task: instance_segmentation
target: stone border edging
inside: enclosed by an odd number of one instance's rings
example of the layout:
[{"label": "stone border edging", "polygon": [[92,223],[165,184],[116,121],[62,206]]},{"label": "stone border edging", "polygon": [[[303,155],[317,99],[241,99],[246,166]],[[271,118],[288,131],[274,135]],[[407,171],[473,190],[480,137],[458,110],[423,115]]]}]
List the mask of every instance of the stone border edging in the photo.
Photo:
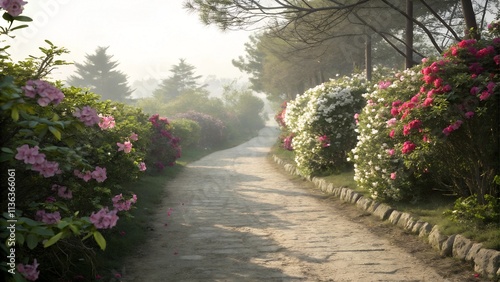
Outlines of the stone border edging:
[{"label": "stone border edging", "polygon": [[334,187],[333,183],[329,183],[320,178],[301,175],[294,165],[285,162],[273,154],[272,158],[278,165],[283,166],[286,171],[290,174],[304,178],[310,181],[318,188],[325,193],[334,195],[344,201],[355,205],[359,208],[377,217],[382,220],[386,220],[422,238],[427,238],[427,242],[443,256],[453,257],[461,260],[474,263],[474,271],[479,274],[490,279],[500,279],[500,251],[482,248],[482,243],[475,243],[461,235],[453,235],[447,236],[440,233],[438,226],[414,219],[411,214],[398,211],[383,203],[379,203],[356,192],[348,188],[340,187]]}]

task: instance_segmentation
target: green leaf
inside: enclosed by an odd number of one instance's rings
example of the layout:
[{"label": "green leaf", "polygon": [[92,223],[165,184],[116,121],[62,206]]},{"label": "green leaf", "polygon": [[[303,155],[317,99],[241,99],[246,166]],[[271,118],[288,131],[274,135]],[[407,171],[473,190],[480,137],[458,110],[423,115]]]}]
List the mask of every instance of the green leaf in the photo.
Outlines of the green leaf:
[{"label": "green leaf", "polygon": [[56,128],[52,126],[49,126],[48,128],[50,132],[54,135],[57,140],[61,140],[61,132]]},{"label": "green leaf", "polygon": [[33,234],[28,234],[27,238],[26,239],[27,244],[28,248],[32,250],[33,249],[38,245],[39,239],[37,235]]},{"label": "green leaf", "polygon": [[11,116],[13,120],[14,121],[18,121],[19,117],[19,113],[17,108],[13,107],[12,109]]},{"label": "green leaf", "polygon": [[30,22],[34,21],[29,17],[25,16],[17,16],[13,18],[14,20],[24,22]]},{"label": "green leaf", "polygon": [[16,240],[18,243],[18,244],[22,246],[24,244],[25,240],[25,238],[23,234],[19,233],[17,233],[16,236]]},{"label": "green leaf", "polygon": [[72,224],[70,224],[69,227],[75,235],[80,235],[81,233],[79,229],[76,225]]},{"label": "green leaf", "polygon": [[54,233],[51,229],[44,227],[36,227],[31,230],[31,233],[37,234],[41,236],[46,236],[46,237],[55,235],[54,234]]},{"label": "green leaf", "polygon": [[44,248],[46,248],[54,244],[61,239],[64,233],[62,231],[60,232],[48,240],[44,243]]},{"label": "green leaf", "polygon": [[28,27],[28,25],[19,25],[21,26],[17,26],[9,30],[12,31]]},{"label": "green leaf", "polygon": [[65,221],[61,220],[57,225],[57,228],[62,229],[71,224]]},{"label": "green leaf", "polygon": [[14,154],[14,151],[11,149],[6,147],[2,147],[1,150],[3,152],[11,154]]},{"label": "green leaf", "polygon": [[104,251],[106,247],[106,241],[102,235],[99,231],[94,231],[93,234],[95,240],[101,249],[102,250]]},{"label": "green leaf", "polygon": [[8,21],[12,22],[14,19],[14,17],[6,12],[5,12],[2,17],[7,21]]}]

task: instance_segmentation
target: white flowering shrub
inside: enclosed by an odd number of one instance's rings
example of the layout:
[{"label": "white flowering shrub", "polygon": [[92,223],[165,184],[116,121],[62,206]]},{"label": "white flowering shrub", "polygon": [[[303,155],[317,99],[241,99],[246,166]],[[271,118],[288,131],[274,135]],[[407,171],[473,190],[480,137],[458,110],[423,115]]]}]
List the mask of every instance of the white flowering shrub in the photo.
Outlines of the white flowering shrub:
[{"label": "white flowering shrub", "polygon": [[343,169],[347,164],[346,158],[348,153],[354,146],[356,142],[355,123],[354,114],[361,109],[363,102],[361,94],[367,91],[364,79],[359,76],[353,76],[327,82],[308,90],[287,105],[284,121],[287,127],[293,135],[292,146],[295,153],[295,162],[300,172],[306,175],[317,174],[323,172],[334,172]]},{"label": "white flowering shrub", "polygon": [[398,140],[394,138],[394,131],[399,125],[400,121],[395,119],[391,113],[391,107],[401,103],[397,101],[410,99],[419,89],[421,76],[420,72],[413,70],[407,70],[385,79],[378,84],[373,86],[373,91],[363,94],[367,104],[357,116],[357,124],[358,140],[356,146],[349,155],[349,160],[354,162],[355,180],[359,187],[369,190],[373,198],[377,198],[399,200],[418,193],[415,189],[422,185],[414,185],[418,181],[405,166],[401,151],[402,147]]}]

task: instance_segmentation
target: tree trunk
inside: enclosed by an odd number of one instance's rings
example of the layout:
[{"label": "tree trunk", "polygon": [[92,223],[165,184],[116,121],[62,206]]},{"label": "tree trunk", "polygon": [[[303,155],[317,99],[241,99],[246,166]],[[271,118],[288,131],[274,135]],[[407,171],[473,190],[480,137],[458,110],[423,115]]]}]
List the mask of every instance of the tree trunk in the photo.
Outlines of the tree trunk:
[{"label": "tree trunk", "polygon": [[463,13],[465,22],[466,23],[465,38],[471,39],[475,38],[476,39],[480,39],[480,36],[478,32],[477,24],[471,0],[461,0],[462,8]]},{"label": "tree trunk", "polygon": [[405,66],[407,69],[412,67],[414,63],[413,58],[413,21],[411,20],[413,17],[413,0],[406,0],[406,12],[409,17],[407,18],[406,23],[405,41],[406,45],[405,60]]},{"label": "tree trunk", "polygon": [[371,35],[369,34],[366,35],[365,55],[365,63],[366,75],[366,79],[369,81],[371,81],[372,77],[372,46]]}]

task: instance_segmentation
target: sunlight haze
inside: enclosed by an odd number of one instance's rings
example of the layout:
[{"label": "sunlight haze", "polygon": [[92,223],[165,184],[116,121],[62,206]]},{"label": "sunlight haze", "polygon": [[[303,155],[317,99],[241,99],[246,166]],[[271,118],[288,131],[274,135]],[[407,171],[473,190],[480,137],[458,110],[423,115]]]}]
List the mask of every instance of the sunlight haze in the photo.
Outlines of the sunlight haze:
[{"label": "sunlight haze", "polygon": [[[108,0],[104,1],[92,0],[80,1],[58,0],[41,0],[39,1],[28,1],[23,14],[33,19],[29,27],[18,31],[9,51],[15,60],[23,59],[30,55],[41,55],[37,47],[46,46],[44,40],[48,39],[57,46],[66,48],[71,52],[62,58],[72,62],[83,62],[86,54],[93,54],[98,46],[109,46],[108,52],[119,64],[117,69],[129,76],[129,83],[149,78],[164,79],[169,75],[169,69],[182,58],[195,67],[197,74],[205,77],[212,75],[222,78],[238,79],[246,76],[232,65],[231,61],[244,53],[244,43],[248,40],[249,32],[222,32],[213,26],[207,27],[200,22],[197,14],[189,12],[182,7],[182,0],[150,0],[141,2],[126,0]],[[71,66],[60,67],[53,74],[54,78],[63,79],[72,74],[75,68]]]}]

